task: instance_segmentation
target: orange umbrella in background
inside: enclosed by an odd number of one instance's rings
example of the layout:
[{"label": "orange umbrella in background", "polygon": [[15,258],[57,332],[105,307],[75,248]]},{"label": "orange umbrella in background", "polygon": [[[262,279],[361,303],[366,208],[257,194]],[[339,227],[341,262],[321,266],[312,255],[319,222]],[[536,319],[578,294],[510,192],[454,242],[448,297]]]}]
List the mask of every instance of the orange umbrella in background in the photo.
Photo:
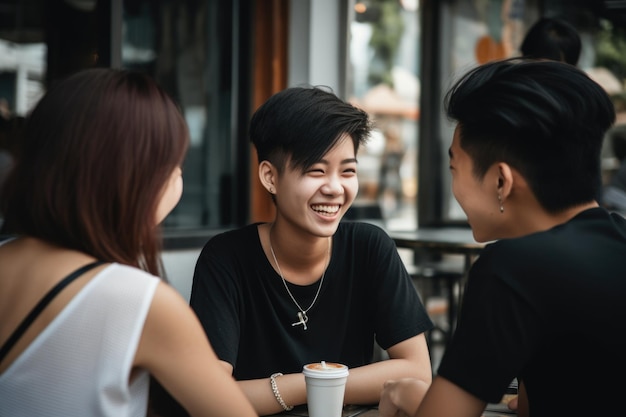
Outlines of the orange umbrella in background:
[{"label": "orange umbrella in background", "polygon": [[502,59],[506,57],[506,49],[502,41],[497,41],[489,35],[484,35],[478,39],[475,49],[475,56],[478,63],[482,64],[486,63],[490,61]]},{"label": "orange umbrella in background", "polygon": [[400,116],[412,120],[419,120],[419,109],[417,104],[403,99],[391,88],[385,84],[378,84],[370,89],[360,100],[355,98],[349,101],[354,105],[373,115],[388,116]]}]

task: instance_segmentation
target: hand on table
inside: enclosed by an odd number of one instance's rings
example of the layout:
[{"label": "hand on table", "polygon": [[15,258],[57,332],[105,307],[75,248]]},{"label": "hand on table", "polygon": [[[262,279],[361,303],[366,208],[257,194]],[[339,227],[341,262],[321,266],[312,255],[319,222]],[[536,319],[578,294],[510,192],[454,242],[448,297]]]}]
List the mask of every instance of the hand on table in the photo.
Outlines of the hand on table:
[{"label": "hand on table", "polygon": [[378,408],[380,417],[410,417],[415,415],[420,403],[429,387],[424,381],[414,378],[403,378],[398,380],[390,380],[384,383]]},{"label": "hand on table", "polygon": [[507,402],[507,405],[510,410],[517,411],[518,407],[518,397],[517,395],[511,399]]}]

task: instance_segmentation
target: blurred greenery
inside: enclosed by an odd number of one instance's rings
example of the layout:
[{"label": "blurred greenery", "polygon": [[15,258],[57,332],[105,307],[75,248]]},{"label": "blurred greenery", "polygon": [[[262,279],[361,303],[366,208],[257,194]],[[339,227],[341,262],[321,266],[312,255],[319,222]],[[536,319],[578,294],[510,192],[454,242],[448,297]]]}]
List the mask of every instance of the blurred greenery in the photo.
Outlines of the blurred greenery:
[{"label": "blurred greenery", "polygon": [[369,43],[374,53],[373,63],[370,67],[370,71],[368,76],[368,80],[371,85],[376,85],[382,83],[386,84],[393,88],[393,82],[391,73],[396,55],[404,29],[404,24],[401,14],[402,9],[398,0],[371,0],[367,2],[367,7],[376,11],[373,15],[377,17],[371,21],[372,29],[372,35]]},{"label": "blurred greenery", "polygon": [[604,67],[611,71],[617,78],[623,82],[626,78],[626,28],[614,25],[608,19],[601,21],[601,28],[597,36],[596,53],[596,60],[595,65],[599,67]]}]

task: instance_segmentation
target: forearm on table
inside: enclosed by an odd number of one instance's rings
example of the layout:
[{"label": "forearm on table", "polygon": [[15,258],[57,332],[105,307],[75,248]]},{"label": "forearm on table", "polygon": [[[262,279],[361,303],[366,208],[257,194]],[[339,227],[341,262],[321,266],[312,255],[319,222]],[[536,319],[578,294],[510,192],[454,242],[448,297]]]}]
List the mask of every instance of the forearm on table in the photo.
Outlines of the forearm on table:
[{"label": "forearm on table", "polygon": [[[378,362],[360,367],[350,369],[344,400],[346,404],[377,404],[380,399],[380,395],[384,382],[390,379],[399,379],[405,377],[417,378],[430,385],[432,377],[430,367],[422,366],[406,359],[389,359],[384,361]],[[278,402],[272,390],[269,378],[240,381],[237,382],[260,416],[282,412],[283,408]],[[275,379],[279,393],[286,405],[291,406],[306,404],[306,387],[303,373],[281,375]]]},{"label": "forearm on table", "polygon": [[390,359],[351,369],[346,386],[345,401],[346,404],[377,404],[380,399],[380,395],[385,381],[392,379],[399,379],[407,377],[416,378],[423,381],[429,385],[432,381],[432,374],[430,363],[422,364],[406,359]]},{"label": "forearm on table", "polygon": [[[246,395],[259,415],[266,415],[273,414],[284,411],[282,407],[278,402],[272,390],[269,375],[268,378],[242,381],[238,381],[239,385]],[[286,374],[275,378],[278,390],[284,402],[288,406],[294,406],[306,404],[306,388],[303,373],[298,373],[294,374]]]}]

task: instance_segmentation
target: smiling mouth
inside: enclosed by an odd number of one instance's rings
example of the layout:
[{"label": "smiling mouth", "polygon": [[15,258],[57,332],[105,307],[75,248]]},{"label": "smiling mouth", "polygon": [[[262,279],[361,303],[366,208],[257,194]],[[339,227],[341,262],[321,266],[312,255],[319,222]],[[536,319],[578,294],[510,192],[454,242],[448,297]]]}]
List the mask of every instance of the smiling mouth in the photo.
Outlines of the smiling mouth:
[{"label": "smiling mouth", "polygon": [[340,209],[340,205],[323,205],[319,204],[317,205],[311,205],[312,210],[320,214],[325,215],[332,215],[336,214],[339,210]]}]

